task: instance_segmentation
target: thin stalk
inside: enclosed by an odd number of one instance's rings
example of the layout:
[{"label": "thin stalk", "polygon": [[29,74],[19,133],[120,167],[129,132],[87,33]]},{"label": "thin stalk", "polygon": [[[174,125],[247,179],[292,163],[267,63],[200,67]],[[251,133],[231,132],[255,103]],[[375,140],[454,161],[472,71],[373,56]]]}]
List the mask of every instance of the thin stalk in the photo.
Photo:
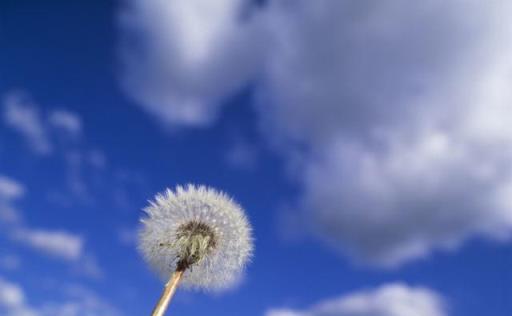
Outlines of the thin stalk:
[{"label": "thin stalk", "polygon": [[164,316],[165,313],[171,300],[183,275],[184,271],[183,269],[179,269],[174,272],[171,276],[169,280],[166,284],[163,292],[160,298],[151,315],[152,316]]}]

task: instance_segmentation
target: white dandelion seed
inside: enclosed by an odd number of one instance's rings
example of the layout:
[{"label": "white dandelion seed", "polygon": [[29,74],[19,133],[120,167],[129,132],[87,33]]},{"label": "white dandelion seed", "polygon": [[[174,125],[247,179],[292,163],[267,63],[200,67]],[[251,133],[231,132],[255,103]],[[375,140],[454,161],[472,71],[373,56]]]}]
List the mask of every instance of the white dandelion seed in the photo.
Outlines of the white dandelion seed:
[{"label": "white dandelion seed", "polygon": [[178,282],[188,287],[215,290],[225,289],[235,285],[242,275],[245,266],[253,251],[251,228],[242,208],[225,194],[214,189],[201,186],[189,185],[185,188],[178,186],[174,192],[168,188],[164,194],[158,194],[148,207],[144,209],[148,216],[141,220],[143,224],[139,237],[139,248],[148,264],[166,280],[172,275],[159,303],[152,315],[163,315]]}]

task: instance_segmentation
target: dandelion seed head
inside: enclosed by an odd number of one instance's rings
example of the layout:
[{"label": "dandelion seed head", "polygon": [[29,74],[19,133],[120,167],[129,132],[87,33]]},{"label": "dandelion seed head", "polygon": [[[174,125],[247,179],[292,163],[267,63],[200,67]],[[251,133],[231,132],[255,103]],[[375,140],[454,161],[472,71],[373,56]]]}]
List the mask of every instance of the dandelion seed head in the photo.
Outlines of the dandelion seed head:
[{"label": "dandelion seed head", "polygon": [[166,280],[177,269],[185,270],[182,283],[189,287],[213,290],[219,290],[231,287],[239,281],[248,260],[252,256],[253,246],[251,228],[242,208],[225,194],[214,189],[203,186],[188,185],[187,187],[178,186],[174,191],[168,189],[163,193],[156,196],[144,210],[148,215],[142,219],[142,226],[139,236],[139,249],[150,266]]}]

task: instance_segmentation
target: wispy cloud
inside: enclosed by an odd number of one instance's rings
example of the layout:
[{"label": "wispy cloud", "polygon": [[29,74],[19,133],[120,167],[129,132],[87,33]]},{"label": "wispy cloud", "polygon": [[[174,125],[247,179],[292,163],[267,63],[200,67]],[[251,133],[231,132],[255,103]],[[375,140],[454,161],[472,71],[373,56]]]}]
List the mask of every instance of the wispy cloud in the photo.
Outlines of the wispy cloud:
[{"label": "wispy cloud", "polygon": [[24,186],[20,183],[11,178],[0,175],[0,223],[13,224],[19,223],[21,220],[21,215],[14,205],[15,201],[24,196],[25,190]]},{"label": "wispy cloud", "polygon": [[254,169],[257,165],[259,156],[258,148],[246,140],[238,139],[229,147],[227,149],[225,156],[226,163],[230,166],[236,168],[244,170],[250,170]]},{"label": "wispy cloud", "polygon": [[23,304],[25,299],[23,292],[21,288],[15,284],[6,281],[0,278],[0,305],[9,308],[14,308]]},{"label": "wispy cloud", "polygon": [[0,311],[3,315],[10,316],[76,316],[103,315],[116,316],[121,315],[120,311],[110,303],[101,298],[93,291],[81,285],[63,285],[64,296],[62,300],[48,301],[38,305],[33,305],[27,299],[23,287],[19,284],[5,280],[0,277]]},{"label": "wispy cloud", "polygon": [[51,153],[53,149],[48,132],[44,124],[44,119],[38,108],[26,94],[18,91],[19,92],[12,92],[4,97],[3,115],[6,125],[18,132],[21,136],[25,138],[26,142],[35,153],[43,155],[47,155]]},{"label": "wispy cloud", "polygon": [[91,253],[83,253],[81,257],[77,260],[75,262],[72,268],[72,272],[80,276],[88,277],[89,278],[99,280],[103,279],[105,277],[105,273],[98,261],[96,256]]},{"label": "wispy cloud", "polygon": [[65,260],[74,261],[78,259],[83,255],[84,245],[84,241],[82,237],[65,231],[56,231],[36,229],[30,229],[22,228],[13,232],[12,236],[15,240],[35,249],[51,256],[55,256]]},{"label": "wispy cloud", "polygon": [[28,92],[20,90],[8,92],[3,99],[3,118],[5,125],[19,134],[29,146],[32,151],[38,155],[47,156],[53,153],[56,149],[59,138],[67,138],[72,137],[76,139],[80,137],[82,126],[81,118],[76,114],[67,110],[59,109],[47,111],[43,111],[39,105],[33,100]]},{"label": "wispy cloud", "polygon": [[[0,175],[0,223],[5,234],[5,236],[18,243],[38,252],[43,255],[55,258],[67,262],[75,273],[89,277],[96,278],[102,278],[103,272],[95,257],[92,253],[88,252],[85,246],[85,238],[77,234],[60,229],[49,229],[35,228],[27,225],[23,219],[22,212],[16,205],[25,194],[25,189],[23,185],[15,180]],[[19,260],[14,261],[13,256],[9,257],[4,256],[0,258],[0,265],[5,268],[15,268]]]},{"label": "wispy cloud", "polygon": [[16,199],[21,198],[24,194],[25,190],[23,186],[18,182],[10,178],[0,175],[0,198],[7,200]]},{"label": "wispy cloud", "polygon": [[382,316],[444,316],[448,315],[444,300],[441,296],[434,291],[427,288],[417,287],[411,287],[401,283],[394,283],[385,285],[376,289],[368,290],[352,293],[336,298],[321,302],[306,310],[284,309],[273,309],[267,312],[265,316],[373,316],[377,315]]},{"label": "wispy cloud", "polygon": [[59,230],[49,230],[21,227],[14,230],[10,233],[10,237],[15,241],[39,253],[48,257],[58,259],[68,263],[72,273],[82,276],[94,279],[99,279],[103,278],[104,274],[103,270],[100,266],[96,258],[92,253],[88,252],[85,246],[86,240],[81,236],[67,231]]},{"label": "wispy cloud", "polygon": [[136,241],[138,234],[138,227],[122,227],[117,230],[117,235],[119,242],[125,246],[133,247],[136,246]]},{"label": "wispy cloud", "polygon": [[1,220],[10,225],[3,229],[15,240],[42,252],[68,260],[76,260],[82,255],[84,242],[82,237],[68,232],[37,229],[28,228],[22,220],[21,210],[17,209],[13,204],[25,195],[25,187],[20,183],[13,179],[0,175],[0,210]]},{"label": "wispy cloud", "polygon": [[56,128],[61,130],[72,135],[79,135],[82,130],[82,123],[80,118],[76,114],[66,110],[53,110],[49,115],[48,120],[49,124]]},{"label": "wispy cloud", "polygon": [[[103,195],[107,186],[106,178],[112,178],[108,190],[117,190],[109,196],[114,197],[117,193],[121,192],[127,196],[125,184],[131,180],[118,181],[115,174],[125,172],[122,167],[108,166],[108,159],[106,153],[97,146],[93,146],[88,143],[82,120],[78,114],[67,109],[59,108],[55,109],[40,105],[32,100],[29,91],[10,91],[5,94],[3,104],[0,104],[4,110],[3,115],[5,126],[18,133],[19,139],[30,145],[29,150],[47,160],[52,159],[62,166],[62,173],[56,174],[56,178],[64,178],[64,187],[56,189],[50,185],[48,189],[48,195],[50,200],[62,206],[68,206],[74,204],[90,204],[95,203],[99,195],[100,186]],[[9,208],[5,207],[1,210],[0,216],[15,215]],[[44,147],[49,150],[40,150]],[[108,167],[113,167],[110,171]],[[56,185],[56,181],[51,184]]]}]

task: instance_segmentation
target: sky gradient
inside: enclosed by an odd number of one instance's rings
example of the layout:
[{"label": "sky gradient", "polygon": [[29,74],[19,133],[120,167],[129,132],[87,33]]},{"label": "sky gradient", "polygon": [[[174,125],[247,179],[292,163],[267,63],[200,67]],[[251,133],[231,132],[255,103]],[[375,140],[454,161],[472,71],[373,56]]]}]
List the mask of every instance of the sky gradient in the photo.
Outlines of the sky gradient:
[{"label": "sky gradient", "polygon": [[0,2],[0,314],[10,316],[41,316],[148,315],[160,293],[163,284],[147,267],[136,249],[137,223],[148,200],[168,187],[189,183],[206,184],[227,192],[246,209],[255,234],[255,255],[240,286],[225,293],[178,292],[169,315],[280,316],[508,316],[512,308],[512,92],[512,4],[507,1],[424,1],[420,4],[402,0],[371,1],[297,0],[58,1],[4,0]]}]

